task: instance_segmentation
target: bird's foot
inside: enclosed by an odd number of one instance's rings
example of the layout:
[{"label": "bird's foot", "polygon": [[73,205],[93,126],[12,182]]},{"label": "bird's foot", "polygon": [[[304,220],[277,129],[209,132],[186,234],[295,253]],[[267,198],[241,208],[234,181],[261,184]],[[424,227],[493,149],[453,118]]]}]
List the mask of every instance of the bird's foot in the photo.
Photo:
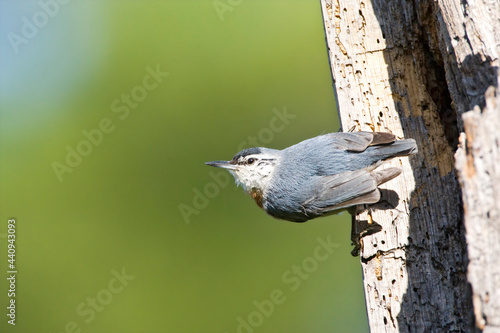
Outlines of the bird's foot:
[{"label": "bird's foot", "polygon": [[360,255],[360,251],[363,245],[363,237],[374,234],[382,230],[382,226],[376,222],[372,220],[371,212],[369,211],[367,220],[362,220],[356,221],[356,214],[352,214],[352,218],[351,223],[352,223],[351,234],[351,240],[352,242],[351,245],[355,246],[351,252],[351,255],[356,257]]}]

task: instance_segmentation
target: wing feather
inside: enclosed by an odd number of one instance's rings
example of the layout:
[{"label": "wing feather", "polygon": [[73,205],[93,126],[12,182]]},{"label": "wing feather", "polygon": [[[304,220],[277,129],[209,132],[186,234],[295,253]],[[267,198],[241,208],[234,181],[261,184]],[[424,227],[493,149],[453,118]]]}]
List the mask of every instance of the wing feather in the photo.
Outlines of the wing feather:
[{"label": "wing feather", "polygon": [[344,150],[356,152],[361,152],[365,150],[368,146],[376,145],[387,144],[391,143],[395,141],[395,135],[390,133],[374,132],[364,132],[331,133],[327,135],[327,136],[334,148]]},{"label": "wing feather", "polygon": [[334,213],[339,210],[355,205],[362,204],[371,204],[380,201],[380,193],[377,187],[377,180],[368,170],[356,170],[330,176],[321,177],[317,184],[318,191],[311,197],[302,204],[308,216],[319,216]]}]

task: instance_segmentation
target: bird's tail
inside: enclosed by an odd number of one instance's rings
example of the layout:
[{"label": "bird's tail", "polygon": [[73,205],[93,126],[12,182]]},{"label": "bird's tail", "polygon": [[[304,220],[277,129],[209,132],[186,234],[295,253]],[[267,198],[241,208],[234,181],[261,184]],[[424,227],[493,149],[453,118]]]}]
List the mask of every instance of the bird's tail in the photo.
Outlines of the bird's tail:
[{"label": "bird's tail", "polygon": [[373,152],[378,158],[380,160],[385,160],[396,157],[400,157],[412,155],[418,153],[418,148],[414,139],[405,139],[403,140],[397,140],[390,144],[382,145],[372,146]]}]

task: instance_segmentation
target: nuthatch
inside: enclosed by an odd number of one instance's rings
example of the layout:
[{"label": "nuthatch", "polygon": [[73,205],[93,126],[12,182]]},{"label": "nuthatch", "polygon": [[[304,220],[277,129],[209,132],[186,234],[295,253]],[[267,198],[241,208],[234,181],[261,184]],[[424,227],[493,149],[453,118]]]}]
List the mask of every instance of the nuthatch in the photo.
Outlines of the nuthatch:
[{"label": "nuthatch", "polygon": [[353,132],[351,133],[331,133],[306,140],[282,150],[263,148],[251,148],[243,150],[234,156],[231,161],[213,161],[205,164],[226,169],[235,177],[236,183],[242,185],[245,191],[251,195],[259,207],[273,217],[294,222],[303,222],[318,217],[333,214],[356,205],[373,204],[379,201],[381,196],[378,186],[396,177],[401,173],[401,169],[394,167],[376,170],[384,160],[414,154],[419,150],[414,139],[397,140],[393,134],[378,132]]}]

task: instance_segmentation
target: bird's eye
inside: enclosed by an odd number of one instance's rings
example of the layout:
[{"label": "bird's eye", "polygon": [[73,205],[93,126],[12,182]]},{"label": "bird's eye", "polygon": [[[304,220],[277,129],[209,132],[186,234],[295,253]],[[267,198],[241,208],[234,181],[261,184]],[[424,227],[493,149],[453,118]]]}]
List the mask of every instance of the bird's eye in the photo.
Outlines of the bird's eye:
[{"label": "bird's eye", "polygon": [[253,158],[249,158],[247,161],[248,164],[253,164],[255,161],[255,159]]}]

